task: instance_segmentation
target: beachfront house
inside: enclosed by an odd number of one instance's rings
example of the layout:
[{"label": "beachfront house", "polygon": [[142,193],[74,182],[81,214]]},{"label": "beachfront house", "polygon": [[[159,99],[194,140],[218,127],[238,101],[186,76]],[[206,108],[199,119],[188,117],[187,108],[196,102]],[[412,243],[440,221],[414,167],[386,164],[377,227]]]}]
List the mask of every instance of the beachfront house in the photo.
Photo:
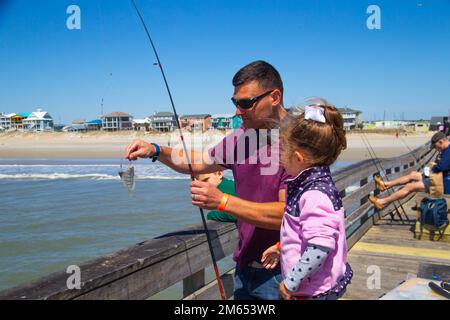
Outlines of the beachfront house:
[{"label": "beachfront house", "polygon": [[430,123],[423,121],[417,121],[413,123],[414,127],[414,131],[417,132],[422,132],[424,133],[429,132]]},{"label": "beachfront house", "polygon": [[374,121],[373,124],[373,128],[380,129],[397,129],[404,128],[410,125],[411,123],[410,121],[400,120],[380,120],[378,121]]},{"label": "beachfront house", "polygon": [[175,115],[171,112],[157,112],[155,113],[149,117],[151,124],[151,129],[155,131],[164,132],[172,132],[177,127],[176,122]]},{"label": "beachfront house", "polygon": [[11,128],[11,118],[13,114],[8,114],[0,113],[0,130],[7,130]]},{"label": "beachfront house", "polygon": [[82,123],[84,124],[76,123],[71,123],[73,124],[63,127],[62,130],[64,132],[87,132],[87,128],[86,124]]},{"label": "beachfront house", "polygon": [[150,129],[150,122],[149,118],[144,118],[146,119],[134,119],[133,122],[133,129],[136,131],[149,131]]},{"label": "beachfront house", "polygon": [[13,113],[9,115],[11,119],[11,129],[20,130],[26,129],[28,127],[27,126],[24,122],[24,120],[28,118],[30,115],[30,113]]},{"label": "beachfront house", "polygon": [[130,115],[126,113],[122,112],[114,112],[102,116],[101,118],[102,122],[102,130],[107,131],[133,130],[133,117]]},{"label": "beachfront house", "polygon": [[211,129],[226,130],[234,129],[238,129],[241,128],[242,124],[242,119],[239,115],[233,114],[216,114],[211,117]]},{"label": "beachfront house", "polygon": [[410,121],[406,127],[405,128],[410,132],[425,133],[429,132],[429,123],[425,121],[423,121],[417,120],[419,121]]},{"label": "beachfront house", "polygon": [[97,131],[101,129],[102,125],[102,120],[100,119],[96,119],[94,120],[93,120],[86,122],[87,131]]},{"label": "beachfront house", "polygon": [[22,119],[23,128],[26,128],[26,130],[31,131],[53,131],[53,119],[48,112],[42,110],[42,109],[38,108],[37,111],[33,112],[26,118]]},{"label": "beachfront house", "polygon": [[102,124],[102,120],[98,119],[89,121],[83,120],[74,120],[71,125],[65,126],[62,129],[62,131],[67,132],[80,132],[97,131],[101,129]]},{"label": "beachfront house", "polygon": [[349,130],[357,128],[358,124],[360,123],[360,119],[359,117],[362,112],[357,110],[352,109],[345,107],[347,108],[337,108],[338,110],[341,114],[343,118],[344,124],[344,128],[345,130]]},{"label": "beachfront house", "polygon": [[429,130],[432,131],[437,131],[440,124],[442,124],[447,120],[450,118],[446,116],[435,116],[431,118],[430,123]]},{"label": "beachfront house", "polygon": [[211,115],[209,114],[195,114],[191,115],[184,115],[180,117],[180,127],[183,129],[190,131],[207,131],[211,126]]}]

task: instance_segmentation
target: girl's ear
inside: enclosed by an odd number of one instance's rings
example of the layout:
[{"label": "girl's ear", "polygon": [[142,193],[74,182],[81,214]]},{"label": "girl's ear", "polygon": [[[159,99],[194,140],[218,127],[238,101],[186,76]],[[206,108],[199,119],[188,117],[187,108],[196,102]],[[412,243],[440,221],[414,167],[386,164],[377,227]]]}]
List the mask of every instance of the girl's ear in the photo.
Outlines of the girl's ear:
[{"label": "girl's ear", "polygon": [[298,162],[303,163],[305,160],[304,156],[298,151],[295,151],[294,153],[294,157]]}]

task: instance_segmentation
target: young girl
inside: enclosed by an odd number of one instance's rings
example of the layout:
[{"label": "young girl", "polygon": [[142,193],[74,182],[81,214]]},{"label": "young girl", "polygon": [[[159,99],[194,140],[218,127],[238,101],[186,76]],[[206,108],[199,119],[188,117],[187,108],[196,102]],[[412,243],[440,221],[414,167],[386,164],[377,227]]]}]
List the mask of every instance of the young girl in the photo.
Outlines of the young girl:
[{"label": "young girl", "polygon": [[351,268],[346,262],[346,238],[344,222],[344,211],[341,199],[332,179],[329,167],[346,147],[346,141],[342,117],[336,108],[321,100],[319,104],[307,106],[301,116],[289,116],[281,126],[281,142],[282,148],[281,161],[288,174],[295,177],[287,182],[287,197],[285,211],[281,227],[280,242],[264,251],[261,261],[266,268],[272,269],[276,266],[280,255],[283,280],[279,287],[283,299],[337,299],[342,295],[352,276]]}]

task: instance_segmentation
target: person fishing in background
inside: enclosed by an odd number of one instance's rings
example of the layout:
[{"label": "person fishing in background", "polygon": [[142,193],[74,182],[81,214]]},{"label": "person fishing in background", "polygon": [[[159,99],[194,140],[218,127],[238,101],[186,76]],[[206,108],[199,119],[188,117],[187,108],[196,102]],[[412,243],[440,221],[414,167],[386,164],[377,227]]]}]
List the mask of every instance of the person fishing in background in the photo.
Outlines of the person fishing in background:
[{"label": "person fishing in background", "polygon": [[445,119],[444,122],[444,133],[447,137],[448,136],[450,135],[450,123],[448,119]]},{"label": "person fishing in background", "polygon": [[[217,172],[205,174],[200,174],[196,175],[196,180],[207,183],[209,183],[217,187],[221,192],[234,196],[236,195],[234,181],[228,179],[224,177],[224,171],[217,171]],[[236,218],[226,213],[219,210],[213,210],[207,213],[207,220],[213,220],[223,222],[237,222]]]},{"label": "person fishing in background", "polygon": [[[390,181],[383,181],[380,176],[375,176],[374,179],[378,188],[382,192],[397,185],[404,185],[404,187],[385,198],[378,198],[372,195],[369,196],[369,200],[373,203],[377,210],[381,210],[386,206],[395,201],[403,198],[414,192],[424,192],[429,193],[430,187],[430,181],[429,177],[416,171],[414,171],[407,175]],[[449,177],[450,171],[450,142],[443,132],[436,132],[431,139],[431,144],[440,154],[440,159],[435,166],[431,169],[433,173],[443,172],[444,194],[450,194],[450,181]]]},{"label": "person fishing in background", "polygon": [[327,300],[335,300],[342,296],[353,274],[350,266],[347,262],[347,250],[344,209],[340,195],[332,179],[329,166],[335,162],[342,150],[346,148],[346,140],[342,117],[338,110],[323,100],[319,100],[318,104],[307,106],[304,113],[299,116],[288,117],[281,129],[282,154],[281,161],[288,174],[296,177],[287,181],[287,201],[282,223],[280,241],[266,250],[263,254],[261,260],[266,268],[271,269],[277,266],[279,257],[281,261],[283,280],[278,287],[283,299],[306,300],[314,299]]},{"label": "person fishing in background", "polygon": [[[268,154],[268,150],[277,154],[279,146],[276,141],[255,144],[257,150],[251,150],[249,144],[245,143],[246,135],[253,132],[258,138],[258,131],[262,129],[272,129],[288,114],[283,105],[283,84],[279,72],[270,64],[264,61],[255,61],[241,68],[233,78],[234,93],[231,99],[236,108],[236,114],[241,116],[243,121],[242,128],[225,137],[220,143],[205,153],[191,151],[191,159],[200,159],[191,165],[195,174],[213,173],[225,169],[232,170],[236,188],[236,197],[220,191],[214,184],[195,180],[191,184],[192,204],[203,209],[224,211],[237,219],[239,242],[232,259],[236,262],[234,290],[234,300],[271,300],[282,299],[278,290],[278,285],[281,280],[281,268],[266,270],[259,261],[264,249],[279,240],[279,232],[285,204],[285,185],[283,181],[289,177],[279,163],[279,159],[275,157],[274,163],[262,163],[260,157],[256,157],[256,163],[248,160],[256,154]],[[180,173],[189,174],[188,164],[174,161],[172,148],[136,139],[127,148],[125,157],[130,160],[141,158],[154,158]],[[275,170],[269,174],[261,174],[268,165],[275,165]],[[245,153],[240,155],[238,149],[239,141],[244,141]],[[184,150],[177,150],[176,154],[182,155]]]}]

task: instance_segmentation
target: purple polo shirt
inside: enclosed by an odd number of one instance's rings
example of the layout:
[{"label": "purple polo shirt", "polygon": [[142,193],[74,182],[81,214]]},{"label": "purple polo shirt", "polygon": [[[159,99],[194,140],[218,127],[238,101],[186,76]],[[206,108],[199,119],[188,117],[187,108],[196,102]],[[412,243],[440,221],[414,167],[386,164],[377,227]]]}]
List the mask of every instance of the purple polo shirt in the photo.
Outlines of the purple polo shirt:
[{"label": "purple polo shirt", "polygon": [[[229,135],[208,152],[215,163],[232,170],[236,188],[236,196],[246,200],[259,203],[279,201],[278,194],[280,189],[286,189],[284,182],[289,177],[280,164],[278,139],[275,139],[272,133],[272,143],[267,143],[267,136],[262,136],[265,130],[244,129],[242,128]],[[239,243],[234,253],[233,258],[239,266],[246,266],[252,261],[260,262],[263,252],[270,246],[274,245],[280,239],[280,231],[263,229],[238,219],[237,224],[239,235]]]}]

